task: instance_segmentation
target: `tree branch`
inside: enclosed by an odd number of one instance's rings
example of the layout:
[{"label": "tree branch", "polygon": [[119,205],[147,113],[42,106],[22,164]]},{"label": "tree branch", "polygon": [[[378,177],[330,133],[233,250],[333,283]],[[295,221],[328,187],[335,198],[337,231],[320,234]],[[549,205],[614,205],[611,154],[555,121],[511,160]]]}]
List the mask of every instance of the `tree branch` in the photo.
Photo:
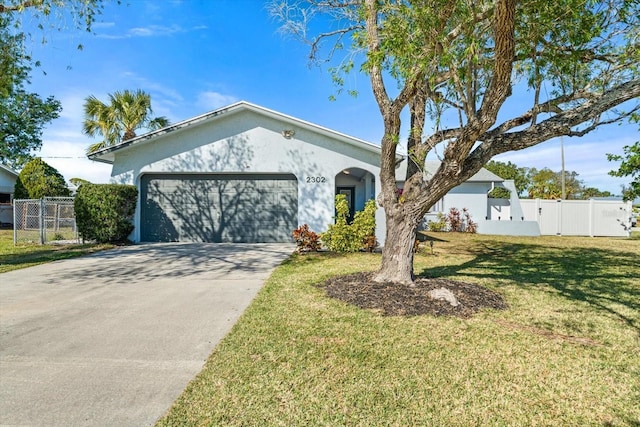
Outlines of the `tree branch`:
[{"label": "tree branch", "polygon": [[371,57],[379,56],[380,48],[380,42],[378,29],[377,14],[378,14],[377,3],[375,0],[365,0],[366,15],[367,41],[370,64],[369,73],[373,92],[383,117],[385,117],[391,106],[391,102],[387,94],[383,80],[381,67],[377,60],[371,61]]},{"label": "tree branch", "polygon": [[509,133],[499,133],[494,130],[486,133],[478,139],[483,143],[475,149],[468,158],[485,162],[497,155],[508,151],[519,150],[530,147],[559,136],[582,136],[600,126],[620,121],[640,110],[640,103],[636,103],[627,113],[620,115],[614,119],[602,122],[598,121],[582,130],[571,130],[591,120],[595,120],[603,114],[616,106],[628,101],[640,98],[640,78],[623,83],[599,95],[592,94],[585,102],[573,108],[561,112],[535,125],[521,131]]},{"label": "tree branch", "polygon": [[37,4],[33,1],[27,0],[25,1],[17,4],[13,6],[7,6],[3,4],[0,4],[0,13],[11,12],[21,11],[29,7],[37,6],[35,5]]}]

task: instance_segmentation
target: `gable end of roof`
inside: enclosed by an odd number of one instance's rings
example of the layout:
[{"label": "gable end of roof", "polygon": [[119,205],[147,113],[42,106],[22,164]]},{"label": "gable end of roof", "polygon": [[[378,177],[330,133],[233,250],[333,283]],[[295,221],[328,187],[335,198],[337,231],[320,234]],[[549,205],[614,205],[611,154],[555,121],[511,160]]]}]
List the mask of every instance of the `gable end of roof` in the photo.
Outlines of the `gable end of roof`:
[{"label": "gable end of roof", "polygon": [[131,146],[143,143],[167,134],[204,123],[226,114],[236,113],[244,111],[251,111],[274,119],[288,122],[309,130],[313,131],[375,153],[380,154],[381,150],[379,146],[374,144],[330,129],[313,123],[244,101],[240,101],[235,103],[174,124],[161,129],[144,134],[120,143],[120,144],[102,149],[88,155],[88,159],[106,163],[113,163],[113,153]]}]

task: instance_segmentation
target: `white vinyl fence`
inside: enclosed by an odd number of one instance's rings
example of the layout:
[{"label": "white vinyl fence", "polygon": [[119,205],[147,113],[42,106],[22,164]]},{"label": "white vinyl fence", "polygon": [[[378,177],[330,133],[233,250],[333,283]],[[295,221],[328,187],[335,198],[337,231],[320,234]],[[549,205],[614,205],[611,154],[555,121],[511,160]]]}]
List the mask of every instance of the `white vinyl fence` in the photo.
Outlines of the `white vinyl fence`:
[{"label": "white vinyl fence", "polygon": [[21,243],[38,243],[42,244],[54,241],[79,242],[75,219],[74,202],[74,197],[46,197],[42,199],[22,199],[14,200],[14,244]]},{"label": "white vinyl fence", "polygon": [[630,202],[602,200],[562,200],[520,199],[525,220],[538,221],[542,235],[593,236],[628,237],[630,232],[632,207]]}]

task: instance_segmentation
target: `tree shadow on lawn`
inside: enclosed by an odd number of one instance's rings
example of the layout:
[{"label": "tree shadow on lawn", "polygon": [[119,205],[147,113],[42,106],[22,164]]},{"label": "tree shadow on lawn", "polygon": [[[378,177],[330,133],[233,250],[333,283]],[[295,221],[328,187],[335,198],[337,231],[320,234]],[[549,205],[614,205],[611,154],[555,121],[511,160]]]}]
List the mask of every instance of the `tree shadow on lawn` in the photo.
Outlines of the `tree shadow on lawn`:
[{"label": "tree shadow on lawn", "polygon": [[640,334],[640,321],[621,312],[615,307],[623,306],[636,313],[640,312],[640,256],[636,253],[593,248],[560,248],[537,245],[491,242],[485,242],[469,248],[469,253],[475,257],[464,264],[426,268],[418,274],[426,278],[433,278],[460,275],[486,280],[494,279],[498,283],[507,280],[523,287],[538,286],[546,291],[556,293],[568,299],[587,303],[598,310],[615,316]]}]

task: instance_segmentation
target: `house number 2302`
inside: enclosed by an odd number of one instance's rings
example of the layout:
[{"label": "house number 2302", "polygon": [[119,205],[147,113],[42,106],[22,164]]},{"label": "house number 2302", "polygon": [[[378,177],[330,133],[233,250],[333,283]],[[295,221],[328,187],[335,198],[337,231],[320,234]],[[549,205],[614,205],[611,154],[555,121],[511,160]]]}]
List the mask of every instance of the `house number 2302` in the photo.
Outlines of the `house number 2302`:
[{"label": "house number 2302", "polygon": [[310,176],[306,177],[306,182],[309,183],[325,183],[326,181],[326,177],[322,176]]}]

